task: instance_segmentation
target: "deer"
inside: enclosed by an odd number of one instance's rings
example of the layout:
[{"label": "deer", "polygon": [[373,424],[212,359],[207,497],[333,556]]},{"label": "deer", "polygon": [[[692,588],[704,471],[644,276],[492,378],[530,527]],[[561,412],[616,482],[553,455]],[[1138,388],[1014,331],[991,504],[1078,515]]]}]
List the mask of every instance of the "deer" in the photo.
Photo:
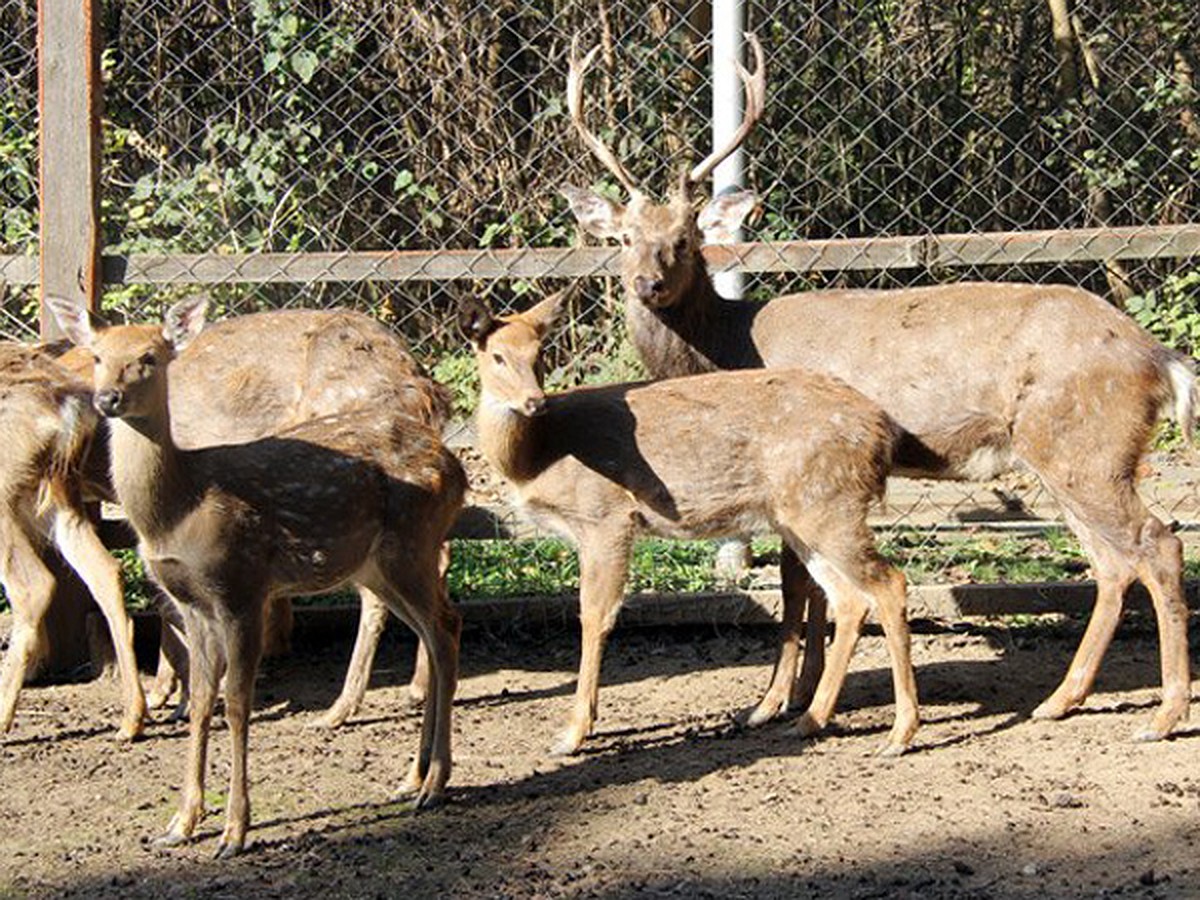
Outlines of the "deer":
[{"label": "deer", "polygon": [[[160,604],[163,641],[157,673],[145,693],[137,676],[130,623],[125,612],[118,565],[105,550],[84,505],[88,501],[116,499],[109,480],[107,434],[91,405],[92,356],[79,348],[0,342],[0,389],[7,398],[0,412],[10,439],[0,469],[0,491],[6,498],[0,513],[0,576],[13,608],[14,624],[8,652],[0,672],[0,734],[11,730],[22,684],[36,671],[45,638],[43,624],[56,583],[42,556],[53,545],[83,579],[108,621],[121,683],[122,713],[117,736],[131,740],[143,734],[147,710],[164,706],[187,671],[181,619],[168,602]],[[172,421],[176,437],[187,448],[252,440],[315,417],[376,404],[409,415],[440,431],[450,413],[447,390],[427,377],[403,343],[381,323],[354,311],[275,310],[209,323],[172,366]],[[362,705],[375,652],[387,619],[387,608],[370,594],[363,594],[358,633],[342,691],[336,701],[309,725],[328,729],[342,724]],[[421,649],[408,695],[414,704],[425,698],[429,666]],[[287,597],[270,606],[265,641],[270,652],[275,619],[286,624],[291,612]],[[185,688],[172,718],[181,718],[186,705],[186,677]],[[262,346],[273,349],[269,359],[259,355]]]},{"label": "deer", "polygon": [[[175,434],[181,446],[189,449],[259,439],[317,417],[370,406],[413,417],[440,433],[450,415],[448,390],[428,377],[401,340],[383,324],[363,314],[344,309],[322,310],[274,310],[230,318],[207,325],[176,359],[171,370],[170,404]],[[387,620],[387,608],[369,593],[362,593],[358,630],[342,691],[328,710],[307,724],[315,729],[340,727],[359,709],[366,691],[374,656]],[[407,691],[412,704],[424,701],[428,680],[428,661],[422,647],[418,646],[415,670]],[[284,598],[271,606],[286,621],[291,608]],[[270,360],[264,362],[260,355],[262,346],[271,346]],[[173,667],[160,665],[160,671],[168,680]],[[443,572],[448,562],[448,548],[442,559]],[[155,700],[164,693],[161,688],[152,692]]]},{"label": "deer", "polygon": [[609,385],[545,395],[540,350],[564,299],[559,292],[522,313],[496,317],[479,298],[464,297],[459,310],[460,329],[473,346],[481,384],[477,418],[478,446],[491,466],[506,479],[518,508],[578,546],[580,565],[581,659],[573,709],[550,749],[555,756],[578,752],[597,718],[600,665],[604,646],[622,604],[633,539],[643,531],[672,538],[710,538],[768,525],[795,551],[827,593],[837,628],[829,660],[799,729],[803,735],[814,735],[829,722],[865,616],[872,610],[881,621],[890,655],[896,707],[894,723],[882,752],[891,756],[908,749],[918,724],[918,707],[909,647],[904,576],[879,554],[866,521],[868,507],[882,495],[898,430],[880,408],[832,377],[797,371],[715,373],[655,383]]},{"label": "deer", "polygon": [[104,616],[113,644],[123,701],[118,736],[130,741],[143,733],[147,703],[138,675],[131,621],[126,613],[119,565],[98,537],[84,505],[89,498],[109,496],[104,475],[95,468],[98,417],[91,404],[91,387],[58,363],[52,347],[5,342],[0,343],[0,427],[5,435],[5,449],[0,464],[0,578],[12,610],[13,622],[8,649],[0,670],[0,734],[12,729],[21,686],[35,673],[45,652],[44,620],[54,595],[56,579],[44,560],[52,545],[85,583]]},{"label": "deer", "polygon": [[[1151,595],[1160,639],[1162,698],[1148,721],[1134,732],[1134,740],[1160,740],[1189,715],[1190,680],[1181,542],[1141,501],[1136,487],[1140,466],[1160,417],[1173,415],[1190,446],[1193,440],[1197,387],[1193,360],[1159,343],[1122,312],[1090,292],[1070,286],[975,282],[897,289],[827,289],[784,295],[759,304],[727,300],[718,294],[706,267],[701,234],[735,231],[758,202],[752,191],[736,191],[713,198],[697,212],[696,187],[747,138],[765,107],[766,78],[762,46],[753,34],[745,34],[755,58],[754,72],[737,65],[746,95],[744,120],[728,142],[690,169],[684,169],[664,204],[642,191],[614,153],[588,128],[583,112],[583,80],[598,48],[581,58],[577,37],[570,54],[567,90],[570,118],[582,141],[630,195],[626,205],[572,185],[561,190],[583,232],[619,243],[626,326],[630,339],[653,378],[670,378],[720,370],[803,367],[837,377],[882,406],[902,430],[892,474],[912,477],[980,481],[1019,467],[1035,474],[1055,500],[1089,560],[1098,587],[1092,615],[1068,671],[1056,689],[1031,712],[1034,719],[1060,720],[1086,701],[1119,621],[1126,590],[1139,580]],[[784,645],[772,684],[748,720],[754,725],[787,713],[792,694],[804,594],[819,609],[821,601],[806,571],[784,547]],[[810,628],[806,654],[818,645]],[[797,696],[810,690],[802,679]]]},{"label": "deer", "polygon": [[418,751],[399,791],[420,810],[441,802],[451,767],[451,704],[456,685],[460,616],[448,600],[438,571],[444,543],[462,503],[467,480],[461,466],[434,430],[409,416],[369,406],[310,419],[266,438],[185,451],[173,438],[168,374],[177,355],[202,329],[207,300],[203,295],[176,302],[160,325],[95,326],[85,310],[65,299],[46,298],[67,337],[94,355],[94,407],[109,422],[112,486],[135,532],[149,573],[185,615],[189,648],[189,743],[180,805],[158,843],[169,847],[190,840],[203,814],[206,753],[218,681],[225,676],[225,710],[232,748],[228,806],[216,856],[227,858],[243,851],[250,821],[247,773],[249,714],[261,650],[264,609],[272,596],[322,592],[350,583],[371,594],[418,633],[429,655],[430,677]]}]

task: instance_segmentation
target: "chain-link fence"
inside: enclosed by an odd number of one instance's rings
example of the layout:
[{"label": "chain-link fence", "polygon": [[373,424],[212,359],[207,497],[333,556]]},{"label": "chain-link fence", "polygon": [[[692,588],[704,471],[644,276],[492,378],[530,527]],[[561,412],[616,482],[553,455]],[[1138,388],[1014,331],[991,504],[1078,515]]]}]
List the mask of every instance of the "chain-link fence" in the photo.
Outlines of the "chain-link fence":
[{"label": "chain-link fence", "polygon": [[[514,274],[523,249],[568,246],[579,239],[558,187],[568,183],[612,185],[577,140],[565,109],[566,58],[573,33],[604,48],[588,87],[591,120],[645,187],[663,193],[684,166],[709,152],[712,4],[610,0],[448,0],[435,4],[379,0],[188,0],[111,0],[103,6],[104,147],[102,167],[104,254],[127,260],[121,281],[107,286],[103,306],[118,315],[142,317],[203,282],[224,314],[285,306],[353,306],[389,322],[439,376],[472,393],[465,349],[451,327],[453,303],[464,291],[486,292],[503,308],[555,284]],[[832,237],[852,239],[849,252],[811,270],[748,274],[749,298],[839,284],[906,285],[975,277],[1079,283],[1119,303],[1168,341],[1192,353],[1200,329],[1200,264],[1183,256],[1170,227],[1126,239],[1122,227],[1200,224],[1200,105],[1196,72],[1200,8],[1193,0],[981,0],[952,5],[924,0],[746,1],[746,24],[763,40],[768,70],[767,112],[746,144],[747,182],[763,199],[746,239],[769,244]],[[37,241],[35,0],[0,0],[0,178],[4,199],[0,276],[9,279],[0,332],[20,339],[36,334],[33,286],[20,284]],[[559,383],[628,378],[639,370],[623,340],[617,284],[596,276],[556,346]],[[971,520],[982,509],[1042,508],[1037,489],[1018,480],[1000,485],[895,490],[885,519],[921,527]],[[976,234],[971,252],[879,261],[889,238]],[[397,249],[426,251],[412,280],[394,278],[355,253]],[[1193,519],[1189,475],[1150,485],[1167,517]],[[437,278],[440,251],[479,251],[453,278]]]}]

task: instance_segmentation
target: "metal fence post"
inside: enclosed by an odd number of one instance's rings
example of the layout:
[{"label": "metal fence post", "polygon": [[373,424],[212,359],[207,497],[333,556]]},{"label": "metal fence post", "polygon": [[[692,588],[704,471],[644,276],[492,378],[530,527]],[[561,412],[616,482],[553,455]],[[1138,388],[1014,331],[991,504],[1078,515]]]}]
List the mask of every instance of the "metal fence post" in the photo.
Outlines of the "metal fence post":
[{"label": "metal fence post", "polygon": [[[714,0],[712,10],[712,147],[723,146],[738,129],[743,114],[742,85],[736,66],[742,55],[745,14],[743,0]],[[751,563],[750,547],[746,539],[729,539],[719,543],[715,568],[720,577],[735,580],[749,570]],[[714,169],[712,189],[714,196],[723,191],[742,187],[744,167],[743,154],[740,146]],[[740,300],[743,294],[743,275],[738,271],[715,273],[713,280],[718,293],[726,298]],[[733,242],[741,241],[740,228],[726,240]]]}]

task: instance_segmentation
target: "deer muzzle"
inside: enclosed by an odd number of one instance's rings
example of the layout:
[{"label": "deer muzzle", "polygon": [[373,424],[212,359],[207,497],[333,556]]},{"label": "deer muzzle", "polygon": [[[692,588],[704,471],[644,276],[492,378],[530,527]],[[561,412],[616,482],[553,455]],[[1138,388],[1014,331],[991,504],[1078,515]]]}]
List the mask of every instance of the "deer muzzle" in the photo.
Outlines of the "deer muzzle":
[{"label": "deer muzzle", "polygon": [[103,415],[107,417],[115,417],[119,416],[124,394],[118,389],[110,388],[100,390],[95,393],[93,403],[96,409]]}]

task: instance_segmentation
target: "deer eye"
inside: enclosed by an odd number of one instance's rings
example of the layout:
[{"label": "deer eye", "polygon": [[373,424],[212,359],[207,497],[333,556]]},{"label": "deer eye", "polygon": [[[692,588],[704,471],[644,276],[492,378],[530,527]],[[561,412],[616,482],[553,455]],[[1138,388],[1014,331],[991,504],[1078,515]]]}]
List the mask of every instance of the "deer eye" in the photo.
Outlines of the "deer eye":
[{"label": "deer eye", "polygon": [[502,367],[507,366],[504,357],[498,353],[494,353],[492,357],[494,363],[498,366]]},{"label": "deer eye", "polygon": [[153,368],[157,363],[157,358],[153,352],[148,351],[139,358],[139,364],[146,368]]}]

